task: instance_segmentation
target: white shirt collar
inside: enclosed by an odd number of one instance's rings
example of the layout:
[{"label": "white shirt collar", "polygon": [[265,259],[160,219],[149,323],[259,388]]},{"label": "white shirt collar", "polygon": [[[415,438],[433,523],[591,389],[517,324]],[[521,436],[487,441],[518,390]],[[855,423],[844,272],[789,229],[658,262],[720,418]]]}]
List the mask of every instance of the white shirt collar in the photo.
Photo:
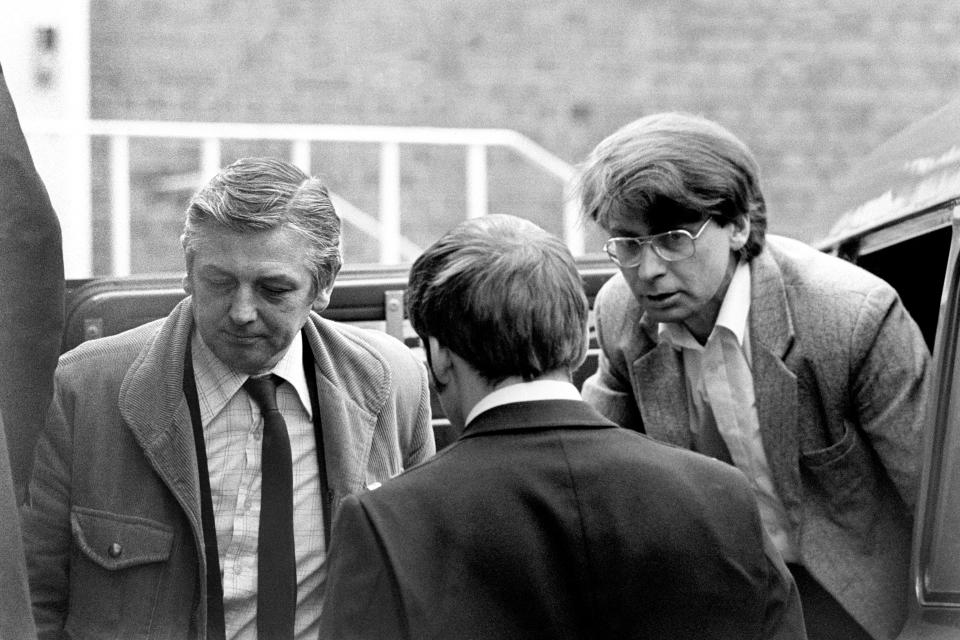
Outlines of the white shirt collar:
[{"label": "white shirt collar", "polygon": [[495,390],[481,399],[472,409],[468,415],[465,422],[467,425],[481,413],[498,406],[512,403],[532,401],[561,399],[568,400],[580,400],[581,396],[576,387],[570,382],[557,380],[536,380],[528,382],[522,382],[505,386]]},{"label": "white shirt collar", "polygon": [[[220,360],[204,342],[199,332],[195,328],[193,338],[193,361],[201,408],[201,420],[204,426],[217,415],[240,388],[249,376],[236,372]],[[292,386],[306,411],[312,420],[312,409],[306,377],[302,365],[303,343],[302,334],[298,332],[282,358],[269,373],[274,373],[282,378]]]},{"label": "white shirt collar", "polygon": [[271,371],[282,378],[292,386],[296,392],[308,415],[312,418],[312,410],[308,387],[303,366],[303,341],[301,332],[297,332],[289,347],[284,355]]},{"label": "white shirt collar", "polygon": [[[747,329],[747,324],[750,306],[751,290],[751,275],[748,263],[740,261],[731,280],[723,299],[713,331],[718,327],[724,328],[733,333],[739,344],[743,347]],[[686,348],[701,349],[702,347],[685,326],[679,323],[658,323],[658,336],[661,341],[665,340],[677,349]]]}]

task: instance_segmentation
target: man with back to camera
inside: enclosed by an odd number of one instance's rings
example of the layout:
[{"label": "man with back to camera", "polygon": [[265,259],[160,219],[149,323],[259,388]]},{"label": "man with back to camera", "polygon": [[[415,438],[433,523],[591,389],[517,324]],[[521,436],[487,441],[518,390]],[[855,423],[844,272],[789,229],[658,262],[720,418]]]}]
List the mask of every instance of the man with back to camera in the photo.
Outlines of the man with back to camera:
[{"label": "man with back to camera", "polygon": [[765,237],[766,209],[756,162],[745,144],[715,122],[682,113],[651,114],[627,125],[600,143],[581,167],[580,184],[584,217],[598,223],[610,237],[604,248],[621,270],[600,290],[595,303],[597,336],[602,350],[598,371],[584,383],[583,398],[619,425],[731,462],[745,473],[757,494],[764,525],[797,581],[810,638],[893,638],[905,620],[913,508],[919,483],[921,435],[926,404],[929,353],[921,334],[891,286],[860,268],[787,238]]},{"label": "man with back to camera", "polygon": [[562,241],[526,220],[495,214],[460,224],[424,252],[412,266],[407,297],[410,322],[424,343],[429,368],[447,416],[461,437],[434,457],[374,490],[346,498],[335,523],[326,606],[320,626],[322,639],[544,638],[681,639],[804,638],[803,622],[795,586],[775,551],[764,554],[764,535],[754,497],[742,474],[726,465],[617,427],[584,403],[569,378],[586,356],[588,306],[575,262]]},{"label": "man with back to camera", "polygon": [[185,299],[165,318],[118,335],[85,343],[60,358],[51,415],[41,439],[24,515],[24,534],[35,616],[41,637],[195,638],[316,638],[325,581],[329,523],[341,499],[368,483],[387,478],[434,454],[426,370],[403,344],[381,332],[359,329],[320,318],[314,311],[326,307],[340,266],[340,222],[323,184],[285,161],[247,157],[228,166],[194,196],[187,210],[182,243],[186,258]]}]

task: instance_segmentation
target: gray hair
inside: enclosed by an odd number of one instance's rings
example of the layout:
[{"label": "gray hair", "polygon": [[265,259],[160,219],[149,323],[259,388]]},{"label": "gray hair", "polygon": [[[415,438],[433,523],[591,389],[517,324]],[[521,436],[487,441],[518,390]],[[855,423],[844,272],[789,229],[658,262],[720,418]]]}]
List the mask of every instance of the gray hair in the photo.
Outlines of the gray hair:
[{"label": "gray hair", "polygon": [[283,226],[298,233],[308,240],[310,249],[305,257],[314,274],[314,283],[317,291],[332,285],[341,268],[340,241],[340,220],[333,206],[327,189],[319,178],[309,176],[290,162],[268,157],[253,157],[236,160],[215,176],[193,196],[187,208],[181,243],[185,253],[188,273],[192,266],[193,257],[200,229],[218,226],[237,232],[265,231]]}]

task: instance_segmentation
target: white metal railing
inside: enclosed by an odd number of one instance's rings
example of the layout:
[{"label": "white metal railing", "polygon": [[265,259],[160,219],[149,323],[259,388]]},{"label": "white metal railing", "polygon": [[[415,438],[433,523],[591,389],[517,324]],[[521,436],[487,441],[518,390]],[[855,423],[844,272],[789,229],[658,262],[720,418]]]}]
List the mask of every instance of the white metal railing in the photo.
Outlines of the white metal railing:
[{"label": "white metal railing", "polygon": [[583,231],[577,220],[579,210],[568,193],[574,168],[517,131],[502,129],[482,129],[335,125],[226,123],[98,120],[77,121],[24,121],[24,129],[29,134],[60,136],[101,136],[109,138],[110,170],[112,263],[114,275],[127,275],[130,271],[130,138],[170,138],[196,140],[201,142],[200,181],[208,179],[221,168],[221,142],[225,140],[286,141],[290,143],[290,161],[309,173],[311,162],[311,142],[343,142],[379,144],[379,215],[375,223],[363,213],[349,207],[337,207],[342,216],[379,242],[381,263],[396,263],[408,258],[417,247],[401,236],[400,145],[460,146],[465,148],[467,217],[478,217],[488,213],[488,148],[495,147],[510,149],[563,184],[562,202],[564,239],[575,255],[583,254]]}]

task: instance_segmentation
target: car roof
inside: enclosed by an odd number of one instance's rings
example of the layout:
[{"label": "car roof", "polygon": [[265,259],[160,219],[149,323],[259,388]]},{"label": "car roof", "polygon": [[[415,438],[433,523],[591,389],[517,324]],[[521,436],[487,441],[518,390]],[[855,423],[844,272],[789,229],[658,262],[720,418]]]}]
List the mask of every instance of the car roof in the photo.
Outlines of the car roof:
[{"label": "car roof", "polygon": [[824,246],[836,245],[877,228],[888,226],[902,219],[960,197],[960,95],[942,108],[915,122],[883,143],[850,170],[832,196],[831,208],[842,212],[822,242],[818,243]]}]

